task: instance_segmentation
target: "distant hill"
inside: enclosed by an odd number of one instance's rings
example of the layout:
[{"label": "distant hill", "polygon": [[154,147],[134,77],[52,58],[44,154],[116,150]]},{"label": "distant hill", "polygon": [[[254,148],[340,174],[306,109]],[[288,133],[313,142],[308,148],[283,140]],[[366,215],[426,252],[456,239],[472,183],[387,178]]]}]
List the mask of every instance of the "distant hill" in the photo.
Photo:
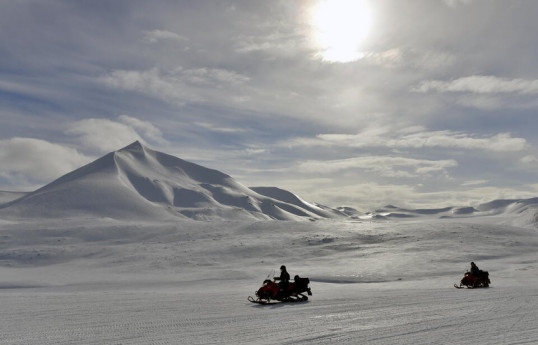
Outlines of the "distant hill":
[{"label": "distant hill", "polygon": [[361,218],[364,219],[368,218],[379,219],[394,219],[424,217],[447,218],[491,217],[502,216],[506,219],[511,219],[511,224],[522,226],[527,226],[538,227],[538,198],[532,198],[528,199],[508,199],[496,200],[474,206],[460,207],[450,207],[434,209],[406,209],[391,205],[378,209]]},{"label": "distant hill", "polygon": [[250,187],[250,189],[260,194],[288,204],[294,205],[322,217],[326,218],[343,217],[347,217],[346,214],[337,209],[333,209],[329,207],[317,204],[313,204],[306,201],[302,199],[298,196],[286,190],[281,189],[276,187]]}]

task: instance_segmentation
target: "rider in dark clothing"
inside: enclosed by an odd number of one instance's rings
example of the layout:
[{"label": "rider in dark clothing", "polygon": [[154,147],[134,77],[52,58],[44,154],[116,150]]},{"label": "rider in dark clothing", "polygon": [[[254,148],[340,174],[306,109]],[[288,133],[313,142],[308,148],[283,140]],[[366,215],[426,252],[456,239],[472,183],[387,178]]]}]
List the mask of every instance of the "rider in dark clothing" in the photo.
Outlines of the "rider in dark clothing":
[{"label": "rider in dark clothing", "polygon": [[471,262],[471,269],[470,271],[471,275],[475,277],[476,281],[475,285],[484,287],[488,287],[491,282],[490,281],[489,276],[489,272],[485,271],[479,269],[474,262]]},{"label": "rider in dark clothing", "polygon": [[470,269],[471,274],[477,277],[481,275],[481,271],[476,265],[474,262],[471,262],[471,271]]},{"label": "rider in dark clothing", "polygon": [[280,282],[279,284],[280,290],[285,290],[289,286],[290,276],[286,269],[286,268],[283,264],[280,268],[281,272],[280,277],[274,277],[275,280],[279,280]]}]

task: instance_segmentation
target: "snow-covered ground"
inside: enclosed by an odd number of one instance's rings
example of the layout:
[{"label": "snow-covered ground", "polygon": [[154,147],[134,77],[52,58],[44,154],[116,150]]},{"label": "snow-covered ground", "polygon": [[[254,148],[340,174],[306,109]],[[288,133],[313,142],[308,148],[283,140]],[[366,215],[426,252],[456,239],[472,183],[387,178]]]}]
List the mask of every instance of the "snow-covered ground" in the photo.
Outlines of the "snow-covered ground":
[{"label": "snow-covered ground", "polygon": [[[0,344],[475,344],[538,344],[538,230],[532,226],[513,226],[513,216],[501,215],[459,219],[440,219],[429,216],[396,220],[325,220],[314,222],[272,221],[225,221],[199,222],[186,219],[166,222],[134,222],[92,218],[33,220],[0,220]],[[284,263],[291,274],[310,277],[313,295],[307,303],[261,306],[247,301],[268,274]],[[489,271],[492,284],[488,289],[453,289],[472,260],[482,269]]]},{"label": "snow-covered ground", "polygon": [[[290,192],[274,187],[248,188],[227,175],[148,148],[136,142],[69,173],[35,191],[27,193],[0,192],[0,344],[411,344],[538,344],[538,198],[522,200],[497,200],[483,205],[414,210],[390,205],[366,214],[347,207],[335,209],[306,201]],[[313,295],[307,303],[258,306],[247,301],[265,278],[284,263],[292,276],[310,277]],[[453,288],[473,261],[490,273],[492,288],[470,290]]]}]

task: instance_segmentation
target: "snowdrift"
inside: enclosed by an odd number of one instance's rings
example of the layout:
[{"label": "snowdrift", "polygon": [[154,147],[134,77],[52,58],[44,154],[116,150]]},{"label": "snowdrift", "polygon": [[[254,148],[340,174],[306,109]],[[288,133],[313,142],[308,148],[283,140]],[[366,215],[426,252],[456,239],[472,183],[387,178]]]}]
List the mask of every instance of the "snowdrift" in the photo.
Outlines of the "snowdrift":
[{"label": "snowdrift", "polygon": [[96,217],[108,217],[118,219],[164,219],[174,217],[202,220],[223,219],[259,219],[297,220],[342,217],[341,213],[326,207],[316,206],[303,201],[289,192],[278,189],[264,188],[258,189],[261,193],[246,187],[224,173],[189,162],[170,155],[149,149],[137,141],[122,149],[108,154],[91,163],[61,177],[49,184],[16,200],[4,204],[0,210],[0,215],[7,217],[70,218],[83,216]]}]

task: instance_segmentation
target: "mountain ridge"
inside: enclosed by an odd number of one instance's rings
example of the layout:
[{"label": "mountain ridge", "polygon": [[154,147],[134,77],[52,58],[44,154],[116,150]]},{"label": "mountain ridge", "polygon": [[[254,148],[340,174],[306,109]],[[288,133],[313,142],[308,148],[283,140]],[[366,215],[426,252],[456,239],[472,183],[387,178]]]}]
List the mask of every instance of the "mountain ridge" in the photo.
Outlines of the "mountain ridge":
[{"label": "mountain ridge", "polygon": [[290,203],[263,195],[241,184],[225,173],[198,165],[164,153],[152,150],[137,141],[121,149],[107,154],[84,166],[62,176],[39,189],[1,206],[3,213],[10,213],[24,217],[70,217],[78,215],[118,218],[166,218],[175,217],[201,220],[222,219],[261,219],[296,220],[340,217],[339,213],[326,209],[311,207],[306,203]]},{"label": "mountain ridge", "polygon": [[161,219],[228,220],[244,219],[259,220],[295,220],[342,219],[361,220],[412,219],[418,217],[457,218],[511,214],[518,225],[538,227],[538,198],[524,199],[500,199],[474,206],[434,208],[430,209],[410,209],[389,205],[371,212],[364,213],[350,207],[334,208],[306,201],[292,192],[275,187],[246,187],[225,173],[199,165],[165,153],[153,150],[136,141],[123,148],[106,154],[90,163],[64,175],[33,192],[22,194],[10,192],[0,195],[4,201],[0,206],[0,216],[4,218],[54,218],[99,217],[121,219]]}]

